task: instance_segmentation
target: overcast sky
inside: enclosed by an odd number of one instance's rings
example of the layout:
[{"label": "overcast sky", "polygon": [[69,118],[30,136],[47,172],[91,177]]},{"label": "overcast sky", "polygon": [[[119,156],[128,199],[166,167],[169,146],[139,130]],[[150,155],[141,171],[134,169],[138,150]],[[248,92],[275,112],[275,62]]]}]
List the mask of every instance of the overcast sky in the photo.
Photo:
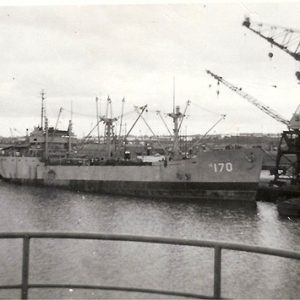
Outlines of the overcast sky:
[{"label": "overcast sky", "polygon": [[[144,116],[156,134],[167,134],[167,130],[154,111],[159,110],[164,114],[172,111],[173,76],[176,82],[176,103],[183,111],[188,99],[192,103],[186,112],[188,116],[182,126],[182,134],[202,134],[216,122],[222,113],[228,116],[210,133],[236,133],[251,132],[278,133],[285,129],[284,125],[274,120],[225,87],[217,85],[215,81],[204,72],[209,69],[235,84],[289,119],[300,102],[300,85],[296,82],[295,72],[300,69],[299,63],[280,50],[276,49],[241,25],[246,14],[256,21],[299,29],[300,2],[257,2],[235,1],[231,2],[208,2],[179,4],[109,5],[22,6],[0,7],[0,135],[9,136],[11,127],[14,134],[25,133],[26,128],[31,129],[40,123],[40,90],[45,89],[47,98],[47,114],[53,127],[61,105],[64,109],[58,126],[65,129],[70,115],[70,107],[73,102],[73,119],[75,132],[79,137],[88,133],[95,123],[95,97],[99,96],[101,100],[101,115],[105,112],[105,102],[108,94],[112,100],[114,117],[120,115],[122,97],[126,98],[124,122],[128,130],[136,117],[133,106],[148,104],[149,110]],[[142,121],[132,133],[139,134],[151,134]],[[271,61],[268,55],[271,49],[274,55]],[[168,117],[167,121],[170,127],[172,123]]]}]

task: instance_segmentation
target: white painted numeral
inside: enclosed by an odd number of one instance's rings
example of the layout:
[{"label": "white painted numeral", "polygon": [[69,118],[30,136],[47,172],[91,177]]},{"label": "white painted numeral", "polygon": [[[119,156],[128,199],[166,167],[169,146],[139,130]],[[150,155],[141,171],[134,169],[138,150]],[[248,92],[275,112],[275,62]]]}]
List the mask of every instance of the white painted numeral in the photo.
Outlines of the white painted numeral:
[{"label": "white painted numeral", "polygon": [[217,173],[221,173],[225,170],[227,172],[232,172],[233,168],[232,163],[230,162],[225,163],[221,162],[219,163],[213,163],[214,172]]},{"label": "white painted numeral", "polygon": [[214,172],[217,173],[218,172],[217,165],[216,163],[213,164],[214,168]]},{"label": "white painted numeral", "polygon": [[228,172],[232,172],[233,168],[232,163],[231,162],[227,162],[226,165],[226,171]]}]

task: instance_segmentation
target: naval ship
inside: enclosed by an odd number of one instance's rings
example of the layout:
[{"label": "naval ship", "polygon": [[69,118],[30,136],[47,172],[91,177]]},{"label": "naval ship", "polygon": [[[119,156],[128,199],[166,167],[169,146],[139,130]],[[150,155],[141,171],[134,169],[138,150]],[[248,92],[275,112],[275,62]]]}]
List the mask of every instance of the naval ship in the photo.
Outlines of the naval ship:
[{"label": "naval ship", "polygon": [[258,149],[213,150],[199,151],[188,157],[180,155],[179,142],[179,121],[184,115],[177,106],[173,113],[169,114],[174,123],[173,150],[171,154],[166,152],[162,160],[151,162],[133,157],[126,149],[126,142],[119,147],[113,146],[114,140],[111,135],[111,131],[113,119],[105,117],[98,118],[106,125],[106,155],[101,155],[91,158],[79,157],[78,152],[74,150],[75,137],[72,131],[72,124],[71,120],[67,130],[59,130],[48,126],[48,118],[42,116],[41,126],[36,127],[26,138],[26,142],[20,145],[14,145],[0,150],[0,175],[3,180],[18,183],[60,187],[64,187],[79,191],[140,197],[180,199],[255,201],[262,164],[262,152]]}]

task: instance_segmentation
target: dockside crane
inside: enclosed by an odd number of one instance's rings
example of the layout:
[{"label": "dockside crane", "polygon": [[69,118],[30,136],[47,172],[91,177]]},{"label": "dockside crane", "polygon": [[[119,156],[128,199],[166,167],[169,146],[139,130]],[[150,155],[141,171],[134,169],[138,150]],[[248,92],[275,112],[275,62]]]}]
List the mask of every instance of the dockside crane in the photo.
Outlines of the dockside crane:
[{"label": "dockside crane", "polygon": [[[273,46],[273,45],[277,47],[288,54],[292,57],[297,61],[300,62],[300,30],[278,26],[261,23],[251,21],[249,17],[246,17],[243,22],[242,25],[248,29],[264,39],[268,42]],[[300,81],[300,71],[296,71],[295,75],[296,75],[298,81]],[[269,57],[271,58],[273,57],[273,53],[269,51]]]},{"label": "dockside crane", "polygon": [[219,83],[221,83],[254,105],[262,111],[277,121],[287,126],[287,130],[283,130],[281,137],[278,147],[275,170],[274,171],[275,179],[275,183],[283,183],[286,179],[290,181],[290,183],[300,185],[300,104],[297,108],[292,117],[290,121],[283,117],[272,109],[258,101],[257,99],[243,91],[242,87],[238,87],[227,81],[223,77],[219,76],[208,70],[206,70],[207,74],[211,75]]}]

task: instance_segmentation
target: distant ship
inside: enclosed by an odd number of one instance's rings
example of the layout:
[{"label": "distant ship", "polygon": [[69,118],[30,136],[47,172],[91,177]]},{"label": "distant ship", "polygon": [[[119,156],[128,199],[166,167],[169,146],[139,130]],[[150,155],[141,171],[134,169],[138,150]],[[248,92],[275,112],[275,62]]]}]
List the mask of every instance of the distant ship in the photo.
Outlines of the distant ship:
[{"label": "distant ship", "polygon": [[166,154],[161,161],[155,161],[151,162],[131,157],[130,153],[123,148],[118,152],[118,156],[112,152],[111,126],[112,118],[101,118],[106,127],[106,157],[97,157],[89,158],[79,157],[72,148],[74,137],[72,133],[72,124],[70,120],[68,130],[63,131],[48,126],[48,120],[44,116],[44,126],[36,127],[27,137],[26,143],[5,148],[0,151],[0,175],[3,180],[19,183],[61,187],[66,187],[78,191],[141,197],[179,199],[255,201],[262,164],[262,152],[258,149],[216,150],[200,151],[195,155],[181,158],[178,143],[179,125],[178,120],[184,116],[177,107],[169,116],[174,120],[174,144],[172,154]]}]

